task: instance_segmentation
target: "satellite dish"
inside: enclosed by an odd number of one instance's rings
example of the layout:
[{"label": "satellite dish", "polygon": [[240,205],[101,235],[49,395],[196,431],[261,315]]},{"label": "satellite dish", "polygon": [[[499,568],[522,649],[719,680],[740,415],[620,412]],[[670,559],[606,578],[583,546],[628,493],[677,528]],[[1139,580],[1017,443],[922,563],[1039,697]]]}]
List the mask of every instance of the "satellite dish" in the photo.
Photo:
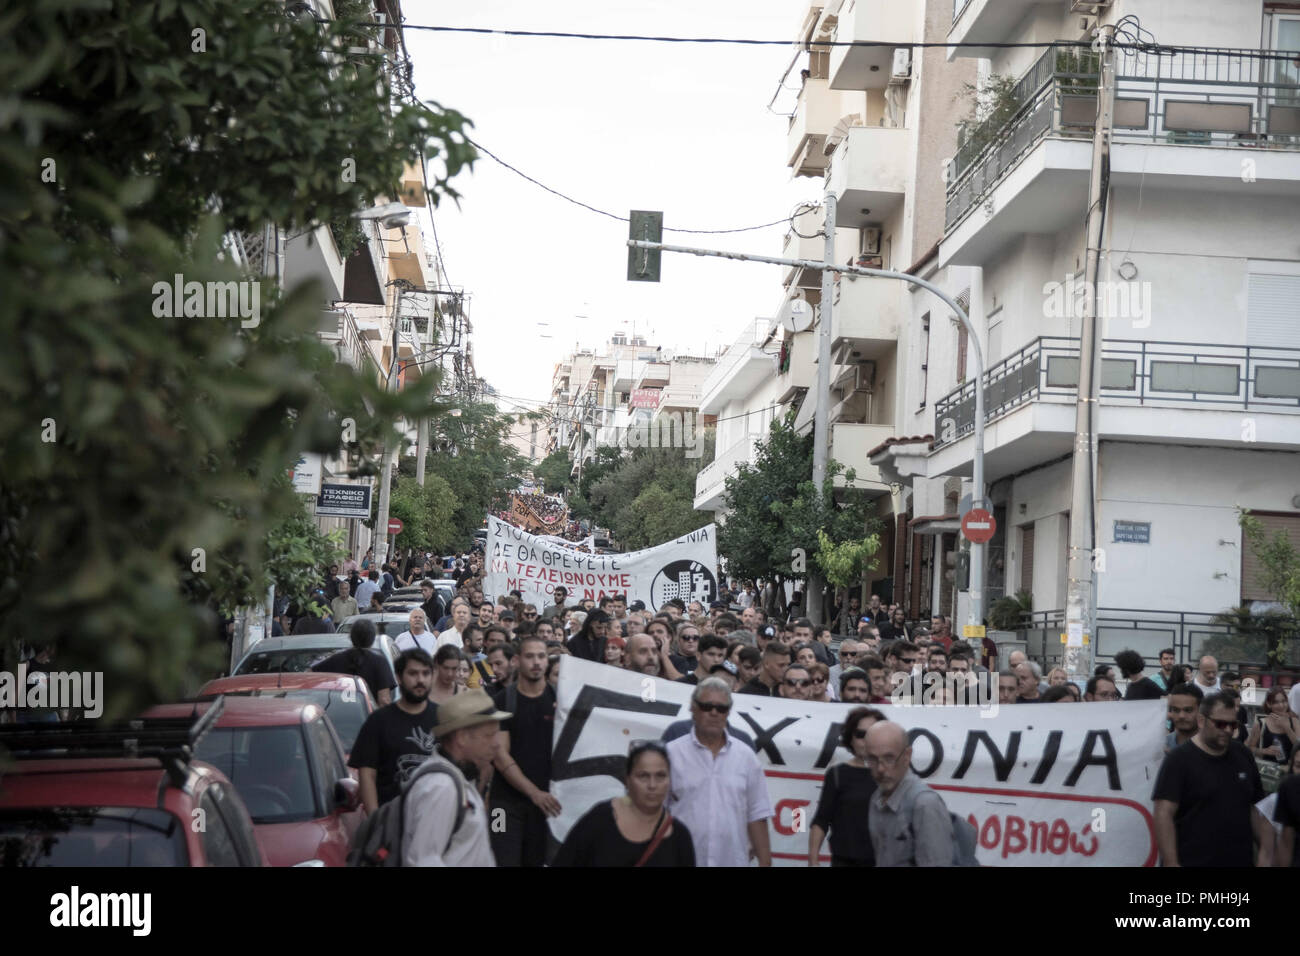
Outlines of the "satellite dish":
[{"label": "satellite dish", "polygon": [[791,299],[782,311],[781,325],[787,332],[796,333],[805,331],[812,326],[814,319],[813,307],[804,298]]}]

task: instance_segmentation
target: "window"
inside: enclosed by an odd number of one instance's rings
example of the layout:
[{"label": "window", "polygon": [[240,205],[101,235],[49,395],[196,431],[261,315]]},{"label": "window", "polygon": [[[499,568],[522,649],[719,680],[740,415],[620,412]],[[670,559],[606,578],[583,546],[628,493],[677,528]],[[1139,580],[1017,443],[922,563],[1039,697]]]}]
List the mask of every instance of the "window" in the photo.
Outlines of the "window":
[{"label": "window", "polygon": [[260,824],[304,821],[318,817],[316,800],[301,727],[295,725],[255,728],[216,728],[205,736],[196,748],[196,757],[213,765],[231,781],[247,807],[253,822]]},{"label": "window", "polygon": [[334,791],[336,782],[348,776],[335,736],[330,731],[325,718],[321,717],[308,723],[306,729],[312,755],[313,772],[316,779],[318,803],[328,813],[334,806]]},{"label": "window", "polygon": [[209,865],[215,867],[236,867],[240,865],[239,856],[230,833],[214,799],[213,788],[209,788],[202,797],[200,807],[202,811],[202,837],[205,854]]},{"label": "window", "polygon": [[164,867],[187,866],[189,862],[181,820],[166,811],[154,808],[102,807],[71,808],[69,807],[12,809],[0,811],[0,867]]},{"label": "window", "polygon": [[931,315],[927,312],[921,319],[921,342],[918,350],[921,357],[921,361],[918,380],[920,385],[920,409],[925,409],[927,402],[927,383],[929,356],[930,332]]}]

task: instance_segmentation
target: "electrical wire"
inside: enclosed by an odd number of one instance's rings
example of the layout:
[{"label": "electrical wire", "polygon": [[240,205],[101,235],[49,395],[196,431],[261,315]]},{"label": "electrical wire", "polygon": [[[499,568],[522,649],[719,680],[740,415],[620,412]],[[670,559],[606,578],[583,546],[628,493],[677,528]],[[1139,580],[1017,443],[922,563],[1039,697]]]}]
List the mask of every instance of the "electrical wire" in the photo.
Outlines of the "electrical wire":
[{"label": "electrical wire", "polygon": [[[596,207],[568,195],[543,183],[502,159],[485,147],[466,136],[466,140],[478,150],[505,168],[545,191],[566,201],[599,215],[625,223],[630,221],[628,217],[619,215]],[[664,231],[695,234],[725,234],[746,232],[760,230],[789,222],[790,216],[758,225],[727,229],[691,229],[663,226]]]}]

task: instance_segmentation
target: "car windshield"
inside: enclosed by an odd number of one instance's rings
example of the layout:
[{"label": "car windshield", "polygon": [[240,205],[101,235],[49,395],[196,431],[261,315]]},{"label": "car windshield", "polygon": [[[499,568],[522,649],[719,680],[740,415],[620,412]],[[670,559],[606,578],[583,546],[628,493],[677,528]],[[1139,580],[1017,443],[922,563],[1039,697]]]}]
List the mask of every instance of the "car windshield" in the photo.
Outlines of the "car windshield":
[{"label": "car windshield", "polygon": [[297,725],[287,726],[248,728],[216,728],[203,737],[196,750],[196,758],[210,763],[228,777],[242,798],[255,825],[309,820],[325,814],[317,809],[302,729]]},{"label": "car windshield", "polygon": [[254,696],[272,698],[288,698],[304,700],[317,704],[327,715],[334,726],[345,752],[350,752],[357,735],[368,714],[365,702],[361,694],[354,690],[350,691],[308,688],[264,688],[253,691],[240,692],[235,696]]},{"label": "car windshield", "polygon": [[312,647],[268,651],[250,654],[239,666],[234,673],[238,675],[283,672],[304,672],[310,670],[312,665],[345,648],[341,646],[329,648]]},{"label": "car windshield", "polygon": [[80,808],[7,809],[0,812],[0,865],[7,867],[121,867],[188,866],[188,856],[181,821],[167,812],[154,808],[87,807]]}]

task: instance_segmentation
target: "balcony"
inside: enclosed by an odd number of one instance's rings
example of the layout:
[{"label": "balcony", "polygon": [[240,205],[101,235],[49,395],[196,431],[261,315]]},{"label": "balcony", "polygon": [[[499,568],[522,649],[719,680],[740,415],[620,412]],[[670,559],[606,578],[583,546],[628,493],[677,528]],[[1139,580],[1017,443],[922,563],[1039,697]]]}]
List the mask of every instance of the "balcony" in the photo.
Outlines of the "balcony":
[{"label": "balcony", "polygon": [[725,491],[725,479],[735,474],[739,465],[751,461],[755,442],[762,436],[758,434],[749,434],[720,454],[698,473],[693,507],[698,510],[718,511],[723,507],[723,498]]},{"label": "balcony", "polygon": [[432,282],[422,235],[418,225],[388,230],[385,241],[391,277],[409,282],[418,289],[428,288]]},{"label": "balcony", "polygon": [[747,395],[765,379],[773,374],[775,355],[765,352],[762,346],[768,335],[769,323],[761,318],[729,347],[702,384],[699,410],[701,414],[719,414],[727,402]]},{"label": "balcony", "polygon": [[807,78],[803,82],[795,110],[789,121],[787,152],[787,165],[793,169],[795,176],[822,176],[829,162],[824,150],[827,137],[842,117],[839,93],[830,91],[827,79]]},{"label": "balcony", "polygon": [[332,303],[341,299],[344,285],[344,263],[339,253],[328,226],[320,226],[306,234],[295,236],[289,239],[285,247],[285,287],[289,288],[305,281],[315,279],[320,281],[324,303]]},{"label": "balcony", "polygon": [[[1104,438],[1155,443],[1185,442],[1240,447],[1242,440],[1242,412],[1250,412],[1256,449],[1294,450],[1300,439],[1294,415],[1300,414],[1300,349],[1109,339],[1103,344],[1098,432]],[[1076,338],[1039,337],[985,372],[985,427],[996,424],[1000,432],[986,436],[986,469],[988,480],[1027,467],[1045,456],[1069,453],[1073,438],[1080,349]],[[937,401],[935,408],[935,456],[974,431],[974,381],[968,381]],[[931,476],[956,468],[963,459],[950,455],[939,460]]]},{"label": "balcony", "polygon": [[[1159,55],[1138,51],[1119,57],[1111,174],[1112,185],[1144,185],[1148,188],[1250,191],[1255,195],[1300,196],[1300,85],[1284,74],[1278,61],[1259,58],[1259,51],[1209,49]],[[1020,106],[1010,121],[994,133],[977,128],[954,157],[946,201],[943,263],[978,264],[993,242],[1025,233],[1050,233],[1076,220],[1087,198],[1098,76],[1098,57],[1086,52],[1049,50],[1020,80],[1011,96]],[[1242,160],[1253,160],[1256,176],[1244,183]],[[988,214],[974,222],[965,222],[981,206]],[[1169,146],[1193,146],[1197,149],[1167,150]]]},{"label": "balcony", "polygon": [[851,127],[837,151],[827,178],[827,188],[837,198],[836,227],[858,228],[883,221],[902,205],[906,190],[908,161],[911,152],[908,129],[903,128],[865,127]]},{"label": "balcony", "polygon": [[871,89],[884,89],[892,75],[895,50],[910,47],[915,38],[916,7],[913,0],[846,0],[840,11],[833,39],[838,42],[861,41],[887,42],[891,45],[873,46],[837,46],[831,48],[829,60],[830,88],[837,90],[860,91]]},{"label": "balcony", "polygon": [[903,307],[904,284],[891,279],[838,275],[832,317],[832,348],[861,352],[860,358],[878,358],[896,346]]},{"label": "balcony", "polygon": [[[822,234],[825,216],[822,206],[805,209],[793,218],[792,229],[785,236],[782,257],[787,258],[823,261],[825,253],[825,240]],[[787,288],[792,286],[805,289],[821,289],[821,271],[817,269],[806,269],[792,266],[783,268],[782,282]]]},{"label": "balcony", "polygon": [[[1064,0],[953,0],[954,16],[948,39],[951,43],[988,44],[1010,40],[1012,30],[1037,6],[1046,5],[1054,7],[1059,11],[1065,11]],[[950,61],[958,56],[988,58],[996,55],[997,51],[994,47],[949,47],[948,56]]]},{"label": "balcony", "polygon": [[800,390],[811,388],[816,384],[816,367],[817,337],[815,331],[808,331],[787,337],[782,346],[778,361],[778,371],[781,390],[776,400],[778,404],[783,404],[791,399]]},{"label": "balcony", "polygon": [[877,467],[871,464],[867,456],[867,452],[894,435],[893,425],[836,423],[831,426],[829,458],[855,471],[855,478],[851,486],[843,472],[835,477],[832,484],[836,488],[854,487],[865,488],[868,492],[883,493],[889,491],[888,482],[884,481]]},{"label": "balcony", "polygon": [[636,384],[635,388],[662,388],[668,385],[670,378],[670,364],[661,362],[650,362],[645,364],[640,378]]},{"label": "balcony", "polygon": [[618,360],[612,385],[616,392],[628,392],[632,389],[637,377],[639,363],[632,360]]}]

